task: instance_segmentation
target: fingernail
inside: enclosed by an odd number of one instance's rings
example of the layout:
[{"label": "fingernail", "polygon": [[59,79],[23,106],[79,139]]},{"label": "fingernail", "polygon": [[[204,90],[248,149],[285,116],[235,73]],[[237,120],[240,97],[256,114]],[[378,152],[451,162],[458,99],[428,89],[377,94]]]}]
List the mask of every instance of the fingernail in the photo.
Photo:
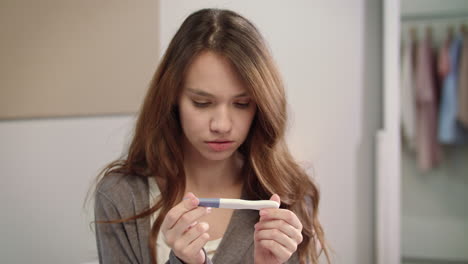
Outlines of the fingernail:
[{"label": "fingernail", "polygon": [[209,225],[208,224],[203,222],[204,223],[199,224],[203,227],[201,228],[206,231],[207,229],[208,231]]},{"label": "fingernail", "polygon": [[212,209],[211,207],[206,207],[206,211],[207,213],[211,213]]},{"label": "fingernail", "polygon": [[267,214],[267,212],[263,210],[260,210],[260,214],[259,212],[260,216],[266,216]]}]

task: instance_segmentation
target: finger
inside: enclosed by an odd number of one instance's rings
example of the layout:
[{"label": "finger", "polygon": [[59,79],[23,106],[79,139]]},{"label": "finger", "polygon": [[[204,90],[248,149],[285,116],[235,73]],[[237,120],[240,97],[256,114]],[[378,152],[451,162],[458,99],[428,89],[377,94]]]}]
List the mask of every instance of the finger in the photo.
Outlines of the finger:
[{"label": "finger", "polygon": [[209,224],[205,222],[203,222],[198,224],[197,224],[193,227],[183,234],[182,239],[186,241],[187,241],[187,244],[185,245],[188,245],[198,238],[201,235],[209,230]]},{"label": "finger", "polygon": [[297,229],[302,230],[302,225],[300,221],[296,215],[291,211],[287,209],[262,209],[259,214],[261,215],[260,221],[263,221],[267,219],[276,219],[283,220]]},{"label": "finger", "polygon": [[280,263],[286,262],[289,259],[293,252],[289,252],[285,247],[278,243],[273,240],[261,240],[257,242],[261,245],[260,246],[270,251]]},{"label": "finger", "polygon": [[171,209],[167,214],[162,224],[161,228],[162,230],[166,230],[172,228],[178,220],[184,213],[189,211],[192,210],[198,206],[199,201],[198,198],[192,193],[190,192],[186,194],[184,199],[178,204]]},{"label": "finger", "polygon": [[277,229],[268,229],[266,230],[261,230],[254,233],[254,235],[255,239],[259,241],[262,240],[272,240],[276,242],[284,247],[290,252],[295,252],[297,248],[297,243],[291,238],[282,232]]},{"label": "finger", "polygon": [[301,231],[295,228],[291,225],[287,223],[283,220],[269,220],[271,221],[266,220],[268,221],[263,221],[258,223],[254,226],[256,231],[264,230],[269,229],[278,229],[292,239],[298,244],[302,242],[303,238]]},{"label": "finger", "polygon": [[181,236],[189,227],[191,225],[201,217],[211,212],[211,208],[207,207],[199,207],[195,209],[187,212],[182,215],[177,222],[172,228],[168,230],[168,233],[177,237]]},{"label": "finger", "polygon": [[209,229],[209,225],[206,223],[202,222],[197,224],[191,228],[180,237],[174,244],[174,248],[176,251],[181,252],[186,248],[194,241]]},{"label": "finger", "polygon": [[201,251],[201,250],[205,245],[208,241],[210,237],[208,233],[204,232],[206,233],[203,233],[194,240],[184,249],[187,254],[189,254],[193,255]]},{"label": "finger", "polygon": [[279,203],[281,203],[280,198],[278,194],[273,194],[270,198],[270,200],[275,201]]},{"label": "finger", "polygon": [[187,246],[182,247],[178,247],[177,250],[174,246],[174,252],[177,257],[184,261],[184,263],[205,263],[206,259],[204,252],[202,251],[202,247],[205,245],[209,238],[209,237],[208,233],[204,233],[200,235],[200,236]]}]

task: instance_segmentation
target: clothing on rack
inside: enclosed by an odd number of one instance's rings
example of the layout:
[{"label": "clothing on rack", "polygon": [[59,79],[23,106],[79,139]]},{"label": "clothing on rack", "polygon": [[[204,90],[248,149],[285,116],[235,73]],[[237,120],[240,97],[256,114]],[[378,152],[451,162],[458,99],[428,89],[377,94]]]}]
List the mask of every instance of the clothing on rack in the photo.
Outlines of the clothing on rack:
[{"label": "clothing on rack", "polygon": [[450,27],[448,31],[447,35],[444,41],[439,50],[437,65],[437,71],[438,81],[437,83],[439,87],[438,92],[438,113],[440,110],[440,105],[441,91],[443,86],[443,82],[450,72],[451,69],[450,64],[450,48],[453,38],[453,27]]},{"label": "clothing on rack", "polygon": [[468,130],[468,32],[466,27],[462,27],[463,37],[463,45],[461,53],[459,73],[459,79],[458,102],[458,119],[461,124],[464,128],[464,129]]},{"label": "clothing on rack", "polygon": [[449,57],[450,57],[449,53],[450,47],[453,37],[453,30],[448,33],[446,38],[442,46],[440,47],[438,59],[438,74],[439,76],[442,80],[446,78],[450,71],[450,61]]},{"label": "clothing on rack", "polygon": [[415,59],[416,42],[414,28],[410,32],[410,37],[405,42],[402,48],[401,82],[400,86],[401,104],[402,133],[410,149],[415,151],[416,145],[416,122],[415,95],[414,65]]},{"label": "clothing on rack", "polygon": [[432,42],[431,30],[428,28],[425,38],[418,43],[417,56],[415,89],[416,107],[416,129],[417,147],[418,163],[419,167],[422,171],[426,171],[436,166],[440,159],[440,152],[437,140],[437,87],[435,77],[434,79],[436,67]]},{"label": "clothing on rack", "polygon": [[450,70],[443,83],[442,94],[439,115],[438,138],[441,143],[448,144],[459,144],[465,142],[465,133],[457,120],[458,104],[457,96],[458,96],[459,63],[463,38],[458,34],[451,44],[449,54],[450,66]]}]

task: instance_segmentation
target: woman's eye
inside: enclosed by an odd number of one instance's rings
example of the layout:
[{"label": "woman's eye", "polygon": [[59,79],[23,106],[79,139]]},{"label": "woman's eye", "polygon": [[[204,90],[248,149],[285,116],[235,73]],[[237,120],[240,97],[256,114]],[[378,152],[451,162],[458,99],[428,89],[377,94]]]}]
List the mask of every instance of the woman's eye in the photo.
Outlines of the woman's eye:
[{"label": "woman's eye", "polygon": [[210,102],[203,102],[193,101],[194,106],[201,108],[206,107],[210,105]]},{"label": "woman's eye", "polygon": [[242,103],[238,102],[240,103],[235,103],[236,107],[241,108],[247,108],[249,106],[250,102]]}]

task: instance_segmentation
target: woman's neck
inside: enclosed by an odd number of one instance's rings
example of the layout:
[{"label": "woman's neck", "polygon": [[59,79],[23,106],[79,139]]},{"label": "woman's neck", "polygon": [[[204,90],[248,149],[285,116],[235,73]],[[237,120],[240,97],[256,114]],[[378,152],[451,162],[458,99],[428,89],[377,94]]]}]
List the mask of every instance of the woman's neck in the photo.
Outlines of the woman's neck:
[{"label": "woman's neck", "polygon": [[207,160],[199,156],[185,156],[184,164],[186,179],[186,187],[187,191],[191,191],[200,195],[206,195],[215,194],[224,190],[238,188],[242,185],[241,168],[242,170],[242,161],[236,152],[230,158],[220,161],[213,161]]}]

